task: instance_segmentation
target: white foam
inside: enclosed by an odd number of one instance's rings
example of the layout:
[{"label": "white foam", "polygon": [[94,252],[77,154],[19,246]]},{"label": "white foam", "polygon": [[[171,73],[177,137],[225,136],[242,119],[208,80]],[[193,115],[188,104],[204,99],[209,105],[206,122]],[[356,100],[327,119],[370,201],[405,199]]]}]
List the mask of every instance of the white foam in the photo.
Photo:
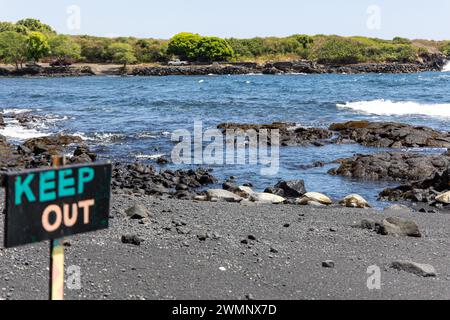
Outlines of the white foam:
[{"label": "white foam", "polygon": [[342,104],[337,104],[338,109],[349,109],[364,113],[378,115],[424,115],[438,117],[450,117],[450,103],[434,104],[426,104],[408,101],[394,102],[390,100],[378,99],[380,100],[349,102]]},{"label": "white foam", "polygon": [[444,66],[442,70],[442,72],[450,72],[450,61],[448,61]]},{"label": "white foam", "polygon": [[156,159],[160,158],[166,154],[157,154],[151,155],[139,154],[141,155],[136,155],[135,158],[140,159]]},{"label": "white foam", "polygon": [[24,109],[13,108],[9,109],[3,109],[0,113],[4,115],[16,115],[26,113],[32,112],[34,110],[30,109]]},{"label": "white foam", "polygon": [[38,131],[35,129],[28,128],[20,125],[21,124],[9,124],[2,129],[0,129],[0,135],[2,135],[9,139],[15,140],[19,140],[21,141],[33,138],[48,136],[49,134],[42,132]]}]

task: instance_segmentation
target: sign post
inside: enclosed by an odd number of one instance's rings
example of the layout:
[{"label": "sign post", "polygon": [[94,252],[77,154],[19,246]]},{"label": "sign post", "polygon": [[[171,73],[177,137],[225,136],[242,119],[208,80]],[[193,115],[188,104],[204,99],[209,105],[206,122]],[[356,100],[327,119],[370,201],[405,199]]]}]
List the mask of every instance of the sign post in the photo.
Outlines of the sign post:
[{"label": "sign post", "polygon": [[64,300],[64,237],[108,228],[109,218],[112,167],[110,163],[95,163],[65,166],[65,158],[52,157],[52,168],[35,169],[18,172],[5,173],[6,203],[5,230],[4,247],[8,248],[50,240],[50,264],[49,299],[54,300]]},{"label": "sign post", "polygon": [[[59,239],[50,239],[50,263],[49,286],[49,300],[64,300],[64,242],[63,237]],[[57,169],[60,165],[65,166],[66,164],[66,160],[65,156],[61,157],[57,156],[52,156],[52,166]]]}]

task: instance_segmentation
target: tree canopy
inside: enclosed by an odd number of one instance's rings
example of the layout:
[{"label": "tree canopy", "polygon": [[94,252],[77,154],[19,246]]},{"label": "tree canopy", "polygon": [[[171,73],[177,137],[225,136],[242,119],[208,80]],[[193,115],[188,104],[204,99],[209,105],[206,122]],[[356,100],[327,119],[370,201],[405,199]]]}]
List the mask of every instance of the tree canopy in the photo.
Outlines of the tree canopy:
[{"label": "tree canopy", "polygon": [[47,37],[43,34],[37,31],[33,31],[28,34],[27,41],[27,54],[28,58],[32,61],[37,62],[42,58],[46,56],[50,53],[50,47],[47,40]]},{"label": "tree canopy", "polygon": [[48,25],[41,22],[40,20],[31,18],[26,18],[28,19],[24,19],[17,21],[16,25],[25,27],[30,31],[34,31],[44,33],[55,33],[55,31]]},{"label": "tree canopy", "polygon": [[181,59],[191,61],[201,61],[206,62],[225,61],[234,56],[234,52],[233,49],[226,40],[216,37],[203,37],[197,34],[184,32],[178,34],[171,38],[168,44],[168,54],[176,55]]},{"label": "tree canopy", "polygon": [[57,35],[50,38],[49,41],[50,53],[53,58],[60,61],[67,60],[74,61],[72,60],[77,60],[81,58],[81,46],[77,43],[71,38],[67,36],[63,35]]},{"label": "tree canopy", "polygon": [[6,63],[11,64],[15,64],[16,69],[26,61],[27,57],[27,37],[23,34],[12,31],[6,31],[0,33],[0,58]]},{"label": "tree canopy", "polygon": [[128,44],[124,43],[120,43],[119,42],[111,44],[108,48],[108,51],[111,57],[112,57],[112,61],[116,63],[123,64],[124,68],[126,68],[127,64],[131,64],[136,62],[137,60],[134,54],[134,51],[132,46]]}]

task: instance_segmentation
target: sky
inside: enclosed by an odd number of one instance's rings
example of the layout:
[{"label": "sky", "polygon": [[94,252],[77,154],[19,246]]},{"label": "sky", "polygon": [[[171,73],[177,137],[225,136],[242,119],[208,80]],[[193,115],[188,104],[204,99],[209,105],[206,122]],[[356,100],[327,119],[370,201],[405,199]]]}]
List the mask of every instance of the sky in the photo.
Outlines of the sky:
[{"label": "sky", "polygon": [[15,21],[28,17],[37,18],[50,25],[60,33],[69,34],[84,34],[113,37],[118,36],[129,36],[167,39],[181,31],[224,37],[246,38],[258,36],[285,36],[295,34],[336,34],[345,36],[358,35],[390,39],[396,36],[418,39],[450,40],[450,0],[266,0],[229,0],[225,1],[203,0],[129,0],[125,1],[111,0],[0,0],[0,21]]}]

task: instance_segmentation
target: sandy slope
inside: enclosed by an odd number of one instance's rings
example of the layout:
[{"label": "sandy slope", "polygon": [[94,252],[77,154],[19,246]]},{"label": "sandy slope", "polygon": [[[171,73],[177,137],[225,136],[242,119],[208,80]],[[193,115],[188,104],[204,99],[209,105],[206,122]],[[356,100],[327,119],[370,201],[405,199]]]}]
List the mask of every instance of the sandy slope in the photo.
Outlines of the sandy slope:
[{"label": "sandy slope", "polygon": [[[66,248],[66,266],[77,265],[81,267],[82,290],[66,290],[66,299],[245,299],[246,295],[259,299],[448,299],[450,295],[450,214],[416,214],[396,212],[380,212],[358,209],[324,209],[295,206],[277,206],[271,205],[245,206],[223,203],[198,203],[190,201],[163,200],[147,197],[115,196],[110,230],[70,238],[71,246]],[[46,299],[47,293],[48,242],[16,249],[0,249],[0,299]],[[420,225],[424,238],[398,238],[378,235],[370,231],[351,227],[364,218],[381,219],[388,216],[411,217]],[[391,269],[387,266],[396,259],[410,259],[417,262],[433,264],[438,274],[436,278],[425,278]],[[124,217],[123,211],[135,202],[148,206],[153,215],[152,221],[146,225]],[[368,290],[366,268],[371,265],[378,265],[381,269],[382,290]],[[121,235],[130,233],[139,235],[145,240],[139,247],[121,243]],[[323,268],[321,264],[326,259],[335,260],[336,266],[332,269]],[[252,235],[257,241],[249,240],[247,245],[240,242]],[[198,238],[208,234],[204,242]],[[0,225],[3,226],[3,215],[0,215]],[[0,234],[3,239],[3,229]]]}]

